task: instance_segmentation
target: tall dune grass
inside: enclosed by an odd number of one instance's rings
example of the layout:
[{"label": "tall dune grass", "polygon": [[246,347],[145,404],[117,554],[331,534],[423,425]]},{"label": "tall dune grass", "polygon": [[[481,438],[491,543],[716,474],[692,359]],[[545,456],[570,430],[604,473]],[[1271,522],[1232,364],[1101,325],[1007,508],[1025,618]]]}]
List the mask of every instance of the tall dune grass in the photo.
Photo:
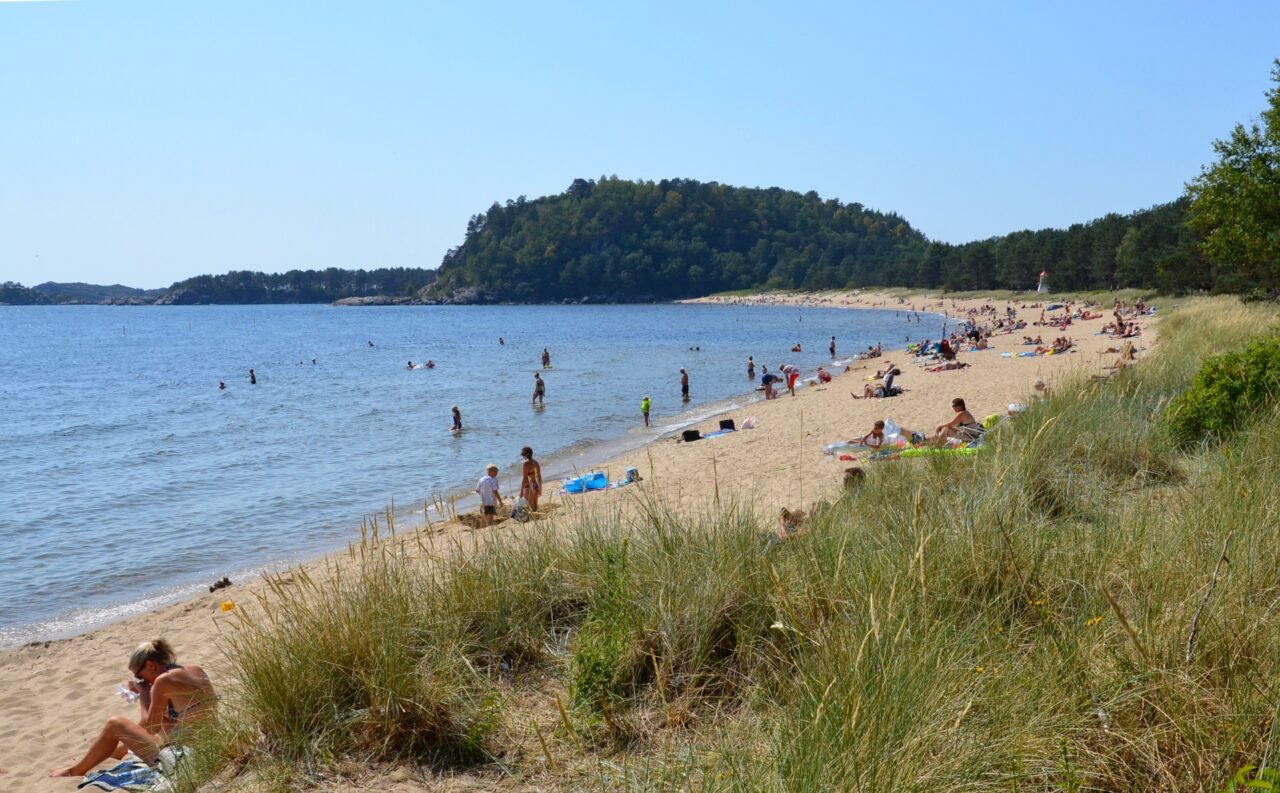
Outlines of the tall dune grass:
[{"label": "tall dune grass", "polygon": [[[256,758],[310,766],[354,758],[502,769],[504,774],[532,773],[532,761],[511,759],[529,716],[506,699],[521,690],[557,712],[557,734],[536,734],[544,762],[572,765],[585,788],[760,791],[1045,790],[1201,790],[1222,787],[1241,767],[1277,765],[1280,658],[1280,439],[1272,429],[1280,415],[1268,412],[1230,446],[1180,452],[1160,416],[1209,353],[1239,347],[1275,319],[1272,310],[1225,300],[1197,300],[1162,319],[1159,350],[1106,383],[1073,383],[992,434],[988,452],[968,458],[883,463],[855,490],[817,510],[810,531],[780,544],[768,541],[773,522],[742,503],[694,514],[671,512],[658,498],[629,511],[584,515],[558,533],[537,525],[504,528],[445,564],[424,563],[401,543],[365,543],[344,571],[279,584],[230,642],[241,699],[236,734],[256,736]],[[550,677],[568,696],[563,703],[541,683]]]}]

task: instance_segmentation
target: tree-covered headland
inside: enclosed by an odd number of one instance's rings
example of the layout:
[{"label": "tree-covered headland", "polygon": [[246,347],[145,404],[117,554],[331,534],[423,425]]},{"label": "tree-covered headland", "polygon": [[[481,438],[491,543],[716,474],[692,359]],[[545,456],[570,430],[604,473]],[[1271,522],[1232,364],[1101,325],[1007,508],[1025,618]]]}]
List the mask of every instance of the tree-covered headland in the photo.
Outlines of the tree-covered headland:
[{"label": "tree-covered headland", "polygon": [[762,288],[793,289],[892,286],[955,290],[1032,289],[1045,269],[1055,290],[1100,290],[1121,288],[1275,294],[1280,288],[1280,64],[1277,60],[1267,107],[1258,123],[1237,125],[1228,139],[1214,143],[1219,160],[1203,169],[1177,200],[1127,214],[1114,213],[1063,229],[1025,230],[959,245],[929,240],[902,217],[863,206],[777,188],[743,188],[691,180],[629,181],[611,177],[576,181],[560,195],[496,203],[470,220],[462,244],[446,253],[429,297],[466,302],[591,300],[644,301],[688,297],[720,291]]},{"label": "tree-covered headland", "polygon": [[1042,269],[1051,271],[1054,288],[1075,290],[1138,287],[1186,290],[1215,288],[1185,224],[1188,202],[1182,200],[1127,215],[1113,214],[1065,229],[1029,230],[960,245],[930,241],[901,216],[807,193],[778,189],[745,188],[690,180],[633,181],[606,176],[594,181],[578,179],[561,195],[496,204],[470,220],[463,243],[447,253],[429,295],[482,302],[536,302],[569,300],[648,301],[681,298],[737,289],[819,289],[878,286],[960,289],[1034,289]]}]

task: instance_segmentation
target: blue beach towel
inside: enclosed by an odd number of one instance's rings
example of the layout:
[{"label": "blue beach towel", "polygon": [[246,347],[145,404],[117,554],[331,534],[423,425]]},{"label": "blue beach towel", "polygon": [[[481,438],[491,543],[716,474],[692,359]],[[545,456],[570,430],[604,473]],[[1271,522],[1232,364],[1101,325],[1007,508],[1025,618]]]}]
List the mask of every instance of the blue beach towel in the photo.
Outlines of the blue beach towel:
[{"label": "blue beach towel", "polygon": [[78,788],[94,787],[103,790],[149,791],[163,779],[156,769],[139,760],[128,760],[120,763],[106,770],[88,774]]}]

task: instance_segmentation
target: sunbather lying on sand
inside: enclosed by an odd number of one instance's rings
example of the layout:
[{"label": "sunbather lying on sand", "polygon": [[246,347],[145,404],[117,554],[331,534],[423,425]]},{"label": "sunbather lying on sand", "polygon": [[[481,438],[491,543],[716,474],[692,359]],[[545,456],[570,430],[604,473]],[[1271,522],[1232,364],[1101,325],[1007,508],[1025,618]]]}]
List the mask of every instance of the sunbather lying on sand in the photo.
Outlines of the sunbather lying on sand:
[{"label": "sunbather lying on sand", "polygon": [[204,717],[213,709],[216,698],[212,684],[202,668],[194,665],[181,666],[175,663],[174,651],[164,639],[159,639],[138,645],[129,658],[128,669],[135,679],[127,683],[128,690],[137,694],[141,710],[138,723],[121,716],[111,717],[81,760],[72,766],[49,773],[55,777],[81,777],[107,758],[121,759],[130,751],[148,763],[155,763],[162,748],[166,746],[180,727]]},{"label": "sunbather lying on sand", "polygon": [[860,397],[854,393],[849,394],[855,399],[864,398],[879,398],[897,396],[903,392],[902,388],[894,385],[894,379],[902,372],[895,367],[887,371],[883,382],[878,383],[874,382],[868,383],[864,386],[864,394]]}]

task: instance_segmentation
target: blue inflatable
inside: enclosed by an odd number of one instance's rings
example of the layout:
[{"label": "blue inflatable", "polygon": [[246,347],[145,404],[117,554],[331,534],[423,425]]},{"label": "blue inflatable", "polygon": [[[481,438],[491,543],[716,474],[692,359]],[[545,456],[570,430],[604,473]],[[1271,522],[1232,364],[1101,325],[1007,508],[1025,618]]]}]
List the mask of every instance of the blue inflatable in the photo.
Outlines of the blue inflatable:
[{"label": "blue inflatable", "polygon": [[580,493],[595,490],[602,490],[608,487],[608,479],[606,474],[600,470],[577,477],[566,479],[564,483],[564,492],[569,493]]}]

